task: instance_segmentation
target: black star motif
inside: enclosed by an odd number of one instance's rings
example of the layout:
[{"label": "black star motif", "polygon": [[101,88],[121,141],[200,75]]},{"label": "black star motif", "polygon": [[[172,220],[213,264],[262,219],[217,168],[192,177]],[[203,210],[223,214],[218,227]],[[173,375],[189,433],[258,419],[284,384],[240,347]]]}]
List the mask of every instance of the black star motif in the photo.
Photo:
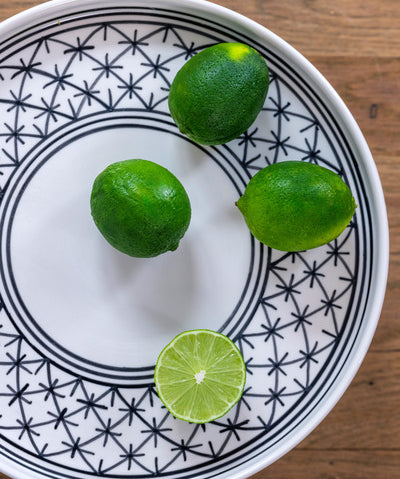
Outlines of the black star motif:
[{"label": "black star motif", "polygon": [[283,393],[286,389],[286,386],[278,390],[279,389],[274,390],[271,388],[269,388],[269,394],[267,395],[268,399],[263,403],[267,405],[272,402],[274,403],[278,403],[282,406],[284,406],[284,403],[282,399]]},{"label": "black star motif", "polygon": [[35,72],[35,68],[40,65],[41,65],[41,62],[31,63],[25,64],[25,62],[21,57],[20,62],[21,62],[21,66],[16,67],[17,71],[17,72],[13,74],[11,78],[13,79],[17,77],[18,75],[23,74],[27,74],[27,75],[31,80],[33,77],[32,73]]},{"label": "black star motif", "polygon": [[150,71],[154,72],[153,73],[153,78],[156,78],[158,74],[159,75],[168,83],[168,81],[165,77],[163,73],[163,71],[169,71],[169,68],[168,68],[163,65],[165,64],[160,62],[161,55],[159,54],[158,54],[155,62],[149,59],[147,63],[141,63],[142,66],[150,67]]},{"label": "black star motif", "polygon": [[29,400],[24,396],[26,391],[29,387],[28,383],[23,386],[23,387],[19,389],[15,389],[9,385],[7,385],[7,387],[11,392],[11,394],[5,393],[7,394],[0,394],[0,396],[10,396],[13,398],[9,401],[8,405],[11,406],[15,401],[19,400],[19,399],[27,404],[31,404],[32,402],[33,401]]},{"label": "black star motif", "polygon": [[295,285],[293,284],[294,280],[294,274],[292,274],[290,280],[288,284],[281,285],[277,284],[276,287],[285,291],[285,296],[284,301],[287,302],[289,297],[290,297],[294,294],[300,294],[300,291],[296,290],[294,287]]},{"label": "black star motif", "polygon": [[125,454],[121,454],[120,457],[127,461],[127,466],[128,470],[130,470],[132,466],[132,462],[134,462],[137,464],[142,465],[134,458],[138,457],[142,457],[146,455],[143,453],[135,453],[133,449],[133,445],[131,444],[130,443],[129,448],[129,449]]},{"label": "black star motif", "polygon": [[113,438],[118,437],[122,435],[122,433],[118,433],[113,431],[113,429],[115,426],[111,425],[111,418],[109,418],[107,422],[107,425],[103,425],[103,427],[101,428],[97,428],[95,429],[96,431],[101,433],[101,435],[104,435],[103,448],[107,445],[108,440],[110,437]]},{"label": "black star motif", "polygon": [[249,421],[248,419],[240,422],[233,422],[229,417],[226,424],[221,424],[222,427],[219,432],[222,433],[233,433],[233,434],[238,441],[240,441],[240,437],[238,431],[240,431]]},{"label": "black star motif", "polygon": [[319,158],[318,154],[322,151],[319,149],[317,149],[318,135],[319,128],[316,126],[314,131],[314,135],[313,144],[312,146],[307,138],[305,138],[305,142],[307,147],[306,154],[305,156],[300,159],[305,160],[309,160],[309,162],[314,162],[316,165]]},{"label": "black star motif", "polygon": [[24,420],[18,419],[16,421],[20,426],[17,428],[21,430],[21,432],[18,439],[20,440],[24,435],[26,431],[29,435],[41,436],[38,432],[34,430],[35,425],[32,424],[33,418],[32,416],[29,420],[23,419]]},{"label": "black star motif", "polygon": [[94,96],[99,93],[100,93],[100,90],[94,90],[94,87],[89,87],[88,83],[85,79],[84,82],[84,88],[80,89],[80,92],[74,95],[74,97],[86,96],[84,97],[88,100],[88,105],[91,106],[91,100],[96,97]]},{"label": "black star motif", "polygon": [[32,373],[26,366],[26,364],[28,364],[32,361],[24,361],[26,357],[26,354],[20,356],[20,352],[18,352],[17,357],[18,358],[14,358],[11,354],[7,352],[6,355],[10,360],[9,362],[1,362],[0,365],[9,365],[11,366],[9,370],[8,370],[6,374],[9,375],[15,368],[17,369],[21,369],[30,374],[32,374]]},{"label": "black star motif", "polygon": [[316,277],[322,277],[326,276],[322,273],[318,272],[320,266],[317,266],[317,263],[314,259],[313,266],[307,270],[303,270],[303,273],[307,274],[306,275],[306,277],[310,277],[310,288],[312,288],[315,280],[318,278]]},{"label": "black star motif", "polygon": [[272,337],[278,337],[282,339],[283,339],[283,336],[277,331],[279,330],[278,325],[281,319],[282,318],[277,318],[277,319],[273,325],[270,324],[270,321],[268,325],[261,324],[261,328],[262,328],[267,331],[259,334],[265,335],[264,342],[266,342]]},{"label": "black star motif", "polygon": [[39,386],[42,387],[42,391],[47,393],[46,394],[44,400],[47,401],[50,396],[63,398],[66,396],[61,394],[56,391],[59,380],[55,379],[52,383],[50,380],[48,385],[42,384],[44,383],[39,383]]},{"label": "black star motif", "polygon": [[318,362],[314,357],[317,353],[318,354],[317,350],[318,342],[315,342],[315,343],[312,349],[310,350],[305,351],[301,350],[299,351],[302,356],[303,356],[303,360],[301,364],[300,363],[300,368],[302,368],[307,364],[311,363],[311,361],[315,363],[319,363]]},{"label": "black star motif", "polygon": [[271,133],[275,140],[276,141],[269,141],[269,143],[273,143],[269,148],[269,150],[276,150],[277,153],[279,153],[279,149],[283,149],[282,150],[286,157],[288,153],[286,147],[287,147],[286,143],[290,138],[290,136],[285,137],[287,138],[281,139],[279,134],[278,136],[274,131],[272,131],[271,129]]},{"label": "black star motif", "polygon": [[80,39],[81,38],[77,37],[77,44],[76,46],[72,46],[68,49],[64,51],[64,54],[72,53],[74,54],[78,54],[79,58],[79,61],[82,61],[83,57],[83,56],[87,51],[92,50],[96,47],[93,47],[95,46],[82,44]]},{"label": "black star motif", "polygon": [[336,296],[336,289],[335,289],[332,294],[331,297],[326,300],[321,300],[321,302],[325,305],[324,308],[325,309],[324,316],[327,316],[329,312],[334,310],[334,308],[341,309],[342,309],[342,307],[334,303],[340,298]]},{"label": "black star motif", "polygon": [[57,116],[58,112],[56,110],[60,107],[60,103],[56,105],[48,104],[46,100],[42,97],[41,100],[44,106],[40,109],[42,110],[39,114],[35,116],[35,120],[45,115],[47,115],[47,119],[49,120],[50,118],[55,122],[59,121],[58,120]]},{"label": "black star motif", "polygon": [[139,414],[137,413],[146,411],[142,408],[140,408],[135,404],[136,400],[133,397],[130,404],[126,403],[127,407],[125,408],[119,408],[119,411],[126,412],[128,413],[129,421],[129,426],[131,426],[133,420],[133,416]]},{"label": "black star motif", "polygon": [[141,432],[144,433],[148,433],[150,438],[151,437],[152,437],[154,441],[154,446],[156,449],[158,441],[158,436],[161,436],[163,432],[172,431],[172,429],[170,428],[162,428],[162,426],[168,416],[168,415],[164,417],[164,418],[158,425],[155,417],[152,418],[152,425],[153,426],[149,425],[149,429],[142,430]]},{"label": "black star motif", "polygon": [[98,67],[92,68],[93,71],[100,71],[106,75],[106,78],[109,78],[110,74],[115,70],[117,69],[121,69],[124,67],[121,65],[114,65],[112,61],[110,64],[109,58],[109,54],[107,52],[105,56],[104,64],[100,64],[100,66]]},{"label": "black star motif", "polygon": [[31,95],[33,94],[29,94],[24,97],[19,96],[19,97],[16,96],[14,92],[10,90],[10,94],[12,95],[13,99],[14,100],[10,100],[10,103],[12,103],[12,107],[11,105],[7,110],[7,112],[11,112],[15,108],[18,112],[18,109],[20,109],[24,112],[26,112],[26,101],[33,96]]},{"label": "black star motif", "polygon": [[[284,120],[290,121],[290,119],[288,115],[286,110],[291,104],[292,103],[288,102],[282,107],[281,103],[276,101],[275,99],[271,97],[272,98],[268,98],[273,102],[276,107],[275,109],[271,109],[274,112],[274,117],[282,116],[286,119]],[[269,109],[267,109],[267,110],[271,110]]]},{"label": "black star motif", "polygon": [[119,44],[126,44],[130,45],[130,48],[132,48],[132,55],[135,55],[136,51],[137,50],[141,50],[137,47],[142,46],[148,46],[148,43],[144,42],[143,39],[138,39],[138,33],[137,29],[135,29],[133,34],[133,38],[121,41],[119,41]]},{"label": "black star motif", "polygon": [[45,84],[43,88],[47,88],[49,86],[54,84],[58,84],[64,92],[65,88],[65,84],[67,79],[73,76],[73,74],[60,74],[58,69],[58,65],[55,65],[55,73],[52,77],[52,80],[46,84]]},{"label": "black star motif", "polygon": [[21,133],[24,129],[26,125],[22,125],[19,127],[12,128],[11,126],[6,123],[4,123],[4,124],[9,131],[8,133],[1,133],[0,136],[5,136],[6,138],[6,143],[14,139],[15,143],[20,142],[21,144],[25,144],[24,140],[21,137],[25,135]]},{"label": "black star motif", "polygon": [[129,95],[129,99],[132,99],[133,95],[138,96],[136,93],[136,90],[142,90],[142,87],[137,85],[138,81],[134,81],[133,79],[133,75],[134,74],[130,73],[128,82],[123,84],[124,85],[118,85],[118,89],[122,89],[127,91],[124,93]]},{"label": "black star motif", "polygon": [[83,449],[80,443],[81,438],[79,437],[74,441],[70,443],[69,443],[62,441],[63,445],[67,446],[67,451],[71,453],[71,458],[74,458],[76,454],[77,453],[81,455],[83,457],[85,454],[94,455],[94,452],[87,450]]},{"label": "black star motif", "polygon": [[302,313],[296,314],[298,313],[292,313],[290,314],[296,318],[295,325],[295,332],[297,332],[301,325],[305,324],[311,325],[313,323],[305,318],[307,318],[307,314],[306,314],[309,307],[309,305],[307,305],[304,309]]},{"label": "black star motif", "polygon": [[181,440],[181,444],[177,445],[177,447],[172,448],[171,451],[179,451],[182,455],[185,462],[187,459],[187,452],[191,452],[191,450],[195,449],[201,446],[201,444],[190,445],[186,443],[185,442],[182,438]]},{"label": "black star motif", "polygon": [[327,251],[327,254],[334,258],[334,266],[337,266],[338,262],[339,259],[343,256],[349,255],[351,253],[348,251],[341,251],[342,245],[339,245],[338,241],[339,240],[335,239],[332,246],[332,243],[328,243],[328,247],[330,248],[330,251]]},{"label": "black star motif", "polygon": [[194,46],[196,45],[192,41],[189,46],[185,44],[185,42],[181,39],[180,38],[181,43],[179,44],[176,43],[172,45],[183,50],[184,50],[185,57],[184,55],[185,62],[196,54],[199,48]]},{"label": "black star motif", "polygon": [[256,147],[254,136],[257,133],[258,129],[259,128],[255,128],[254,130],[250,132],[247,130],[241,135],[239,137],[240,141],[238,143],[239,147],[240,146],[244,144],[246,147],[249,143],[250,144],[254,147]]},{"label": "black star motif", "polygon": [[275,371],[278,375],[278,373],[282,373],[285,377],[288,374],[281,367],[285,365],[284,361],[288,355],[287,351],[282,357],[282,358],[276,360],[272,358],[268,358],[269,364],[266,365],[271,369],[268,373],[269,376],[273,374]]},{"label": "black star motif", "polygon": [[77,399],[77,402],[84,404],[86,410],[84,416],[86,420],[88,416],[90,411],[95,411],[96,409],[100,409],[104,410],[108,409],[108,407],[104,405],[100,404],[97,404],[96,400],[94,399],[95,395],[93,392],[88,399]]},{"label": "black star motif", "polygon": [[47,414],[54,418],[54,429],[58,428],[60,424],[68,425],[69,426],[73,426],[77,427],[79,423],[75,423],[67,419],[67,414],[68,410],[69,409],[65,408],[60,411],[60,412],[56,414],[52,412],[48,411]]}]

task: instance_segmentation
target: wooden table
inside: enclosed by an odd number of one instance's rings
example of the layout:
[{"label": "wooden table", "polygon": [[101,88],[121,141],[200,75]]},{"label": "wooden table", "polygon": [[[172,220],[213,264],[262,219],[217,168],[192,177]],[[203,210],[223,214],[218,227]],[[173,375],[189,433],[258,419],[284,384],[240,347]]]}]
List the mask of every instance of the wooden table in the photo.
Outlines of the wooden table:
[{"label": "wooden table", "polygon": [[[400,223],[400,0],[217,0],[220,4],[248,16],[276,33],[305,55],[327,78],[342,97],[357,120],[369,144],[380,174],[385,194],[389,218],[391,248],[389,277],[386,297],[379,325],[366,359],[353,382],[336,407],[317,429],[295,449],[252,479],[400,479]],[[0,21],[40,2],[36,0],[0,0]]]}]

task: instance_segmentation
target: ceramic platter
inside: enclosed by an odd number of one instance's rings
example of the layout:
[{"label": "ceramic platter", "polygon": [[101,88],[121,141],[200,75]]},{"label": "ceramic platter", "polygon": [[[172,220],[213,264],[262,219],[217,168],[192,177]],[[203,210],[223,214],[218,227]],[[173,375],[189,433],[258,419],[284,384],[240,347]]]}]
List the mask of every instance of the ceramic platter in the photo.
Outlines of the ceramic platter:
[{"label": "ceramic platter", "polygon": [[[266,29],[233,12],[203,1],[71,1],[49,2],[19,15],[0,25],[0,249],[1,253],[0,310],[0,470],[15,478],[173,478],[245,478],[271,463],[298,443],[324,418],[352,380],[373,336],[383,300],[387,276],[388,236],[385,206],[377,172],[365,142],[350,113],[326,81],[299,53]],[[351,223],[337,240],[315,250],[291,254],[269,249],[252,238],[235,204],[252,175],[270,163],[296,159],[324,166],[343,176],[359,204]],[[181,135],[169,116],[167,94],[175,73],[192,55],[217,42],[244,42],[254,47],[267,59],[272,81],[264,108],[248,132],[226,145],[204,148]],[[165,165],[182,181],[192,202],[192,223],[178,250],[150,260],[129,258],[107,245],[90,218],[89,199],[93,178],[111,162],[139,157]],[[247,367],[247,381],[242,401],[227,415],[209,425],[193,425],[172,418],[156,395],[152,375],[158,353],[179,331],[207,327],[227,334],[242,351]]]}]

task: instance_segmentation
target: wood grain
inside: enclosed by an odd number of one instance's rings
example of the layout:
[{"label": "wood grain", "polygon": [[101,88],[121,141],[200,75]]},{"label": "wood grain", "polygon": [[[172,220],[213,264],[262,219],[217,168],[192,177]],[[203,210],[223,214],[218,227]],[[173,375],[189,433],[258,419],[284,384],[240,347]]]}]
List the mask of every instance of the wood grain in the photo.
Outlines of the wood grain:
[{"label": "wood grain", "polygon": [[356,450],[344,450],[316,451],[308,449],[300,449],[298,448],[285,456],[277,462],[273,464],[263,471],[251,477],[251,479],[343,479],[365,479],[369,478],[384,479],[399,479],[399,465],[398,452],[389,450],[377,450],[372,453],[367,454]]},{"label": "wood grain", "polygon": [[[232,9],[258,22],[282,37],[302,53],[323,73],[343,99],[356,119],[366,138],[376,163],[384,190],[389,218],[391,251],[387,293],[378,327],[369,351],[357,375],[343,397],[328,416],[298,447],[264,470],[255,475],[251,479],[400,479],[400,319],[400,133],[400,0],[394,0],[233,0],[218,0],[218,4]],[[42,2],[31,0],[0,0],[0,20]]]},{"label": "wood grain", "polygon": [[398,25],[400,24],[400,10],[398,0],[286,0],[222,0],[215,3],[228,7],[258,22],[283,38],[306,56],[315,55],[321,53],[326,57],[342,55],[359,58],[365,56],[394,57],[399,55],[400,47],[400,38]]}]

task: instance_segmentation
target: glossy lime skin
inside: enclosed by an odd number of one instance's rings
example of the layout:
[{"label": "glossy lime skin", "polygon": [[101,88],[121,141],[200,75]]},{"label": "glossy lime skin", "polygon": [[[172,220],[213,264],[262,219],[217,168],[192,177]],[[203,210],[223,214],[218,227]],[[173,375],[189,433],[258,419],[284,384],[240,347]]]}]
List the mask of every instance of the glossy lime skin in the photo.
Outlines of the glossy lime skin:
[{"label": "glossy lime skin", "polygon": [[276,249],[291,252],[300,251],[315,248],[330,242],[339,236],[349,223],[356,209],[356,203],[349,188],[337,174],[326,168],[313,164],[300,161],[284,161],[267,167],[261,170],[251,179],[246,188],[244,195],[238,200],[237,205],[242,213],[251,232],[262,243]]},{"label": "glossy lime skin", "polygon": [[130,256],[137,257],[153,257],[177,248],[190,223],[191,215],[190,200],[182,184],[170,171],[154,162],[138,159],[132,159],[111,164],[95,178],[90,199],[92,217],[99,230],[106,240],[116,249]]},{"label": "glossy lime skin", "polygon": [[269,72],[264,58],[255,50],[249,46],[241,43],[221,43],[205,49],[194,56],[179,70],[171,85],[168,102],[171,115],[181,132],[199,144],[211,145],[222,144],[230,141],[239,136],[252,125],[264,104],[269,85]]}]

